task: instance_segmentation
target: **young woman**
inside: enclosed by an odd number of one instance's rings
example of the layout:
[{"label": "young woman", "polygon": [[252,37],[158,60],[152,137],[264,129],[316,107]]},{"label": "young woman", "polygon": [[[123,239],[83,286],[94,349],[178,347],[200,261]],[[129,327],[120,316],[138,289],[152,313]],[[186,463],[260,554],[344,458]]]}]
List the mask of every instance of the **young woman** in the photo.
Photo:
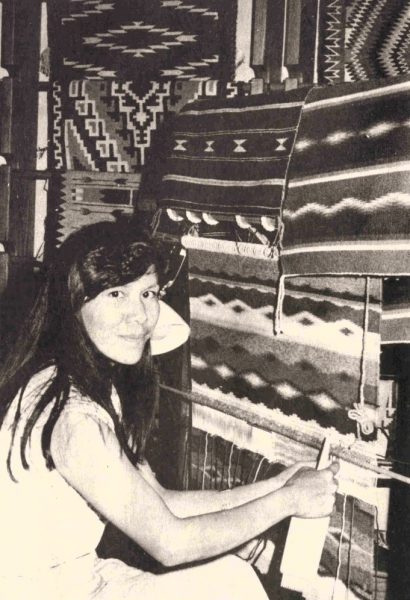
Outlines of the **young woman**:
[{"label": "young woman", "polygon": [[[295,465],[273,479],[225,491],[171,491],[160,487],[143,457],[153,418],[155,390],[151,366],[151,344],[154,350],[156,340],[166,348],[158,332],[158,317],[167,308],[158,300],[163,280],[163,260],[152,241],[125,224],[101,223],[76,232],[63,243],[13,351],[5,362],[0,378],[0,536],[3,551],[0,566],[0,598],[11,600],[38,598],[45,600],[152,600],[163,599],[262,600],[266,595],[250,565],[230,552],[289,515],[316,517],[329,514],[334,506],[336,463],[321,472]],[[107,520],[112,522],[153,557],[167,566],[201,563],[160,576],[142,572],[114,559],[102,560],[94,554]]]}]

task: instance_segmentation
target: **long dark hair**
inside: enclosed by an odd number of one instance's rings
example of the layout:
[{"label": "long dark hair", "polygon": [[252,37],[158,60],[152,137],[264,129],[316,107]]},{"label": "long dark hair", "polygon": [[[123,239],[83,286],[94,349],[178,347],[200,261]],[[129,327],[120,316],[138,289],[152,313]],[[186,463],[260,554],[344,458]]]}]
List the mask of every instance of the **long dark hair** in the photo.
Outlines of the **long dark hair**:
[{"label": "long dark hair", "polygon": [[[94,298],[103,290],[128,283],[142,276],[148,268],[154,266],[161,284],[164,271],[163,253],[147,234],[128,222],[100,222],[83,228],[74,233],[63,242],[49,268],[35,303],[21,331],[0,372],[0,427],[14,398],[19,395],[14,424],[12,447],[21,411],[21,404],[25,389],[32,376],[49,365],[54,365],[53,375],[43,388],[25,425],[20,441],[20,455],[23,466],[27,469],[26,448],[33,428],[43,411],[51,404],[51,410],[42,432],[42,449],[48,468],[53,468],[50,445],[53,428],[66,404],[72,387],[85,397],[103,407],[111,416],[121,448],[134,463],[142,461],[148,436],[151,429],[154,416],[156,392],[149,343],[145,347],[141,360],[136,365],[128,366],[114,363],[99,353],[88,337],[79,314],[80,309],[86,301]],[[111,400],[112,385],[116,388],[121,402],[122,418],[117,415]],[[11,476],[11,447],[8,458],[8,466]]]}]

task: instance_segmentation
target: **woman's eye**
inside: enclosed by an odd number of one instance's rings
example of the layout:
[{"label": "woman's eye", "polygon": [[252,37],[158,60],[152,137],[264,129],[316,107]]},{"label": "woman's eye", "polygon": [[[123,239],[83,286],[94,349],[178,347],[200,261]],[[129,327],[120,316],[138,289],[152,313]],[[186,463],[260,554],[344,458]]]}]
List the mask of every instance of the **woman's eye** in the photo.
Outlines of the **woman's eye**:
[{"label": "woman's eye", "polygon": [[120,290],[112,290],[108,292],[108,296],[115,299],[119,298],[124,296],[124,292],[123,292]]},{"label": "woman's eye", "polygon": [[159,292],[156,290],[145,290],[142,295],[144,299],[149,298],[158,298]]}]

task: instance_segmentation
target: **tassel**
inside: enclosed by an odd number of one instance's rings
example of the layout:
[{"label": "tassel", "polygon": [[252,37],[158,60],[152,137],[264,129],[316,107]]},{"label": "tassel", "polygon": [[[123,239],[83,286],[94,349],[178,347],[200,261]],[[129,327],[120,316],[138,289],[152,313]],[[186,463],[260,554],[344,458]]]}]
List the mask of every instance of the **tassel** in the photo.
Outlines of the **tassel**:
[{"label": "tassel", "polygon": [[374,432],[375,426],[373,420],[366,410],[365,401],[366,366],[367,346],[369,323],[370,293],[370,278],[366,276],[364,318],[363,333],[363,339],[360,369],[359,403],[354,403],[354,408],[348,411],[348,417],[357,422],[357,435],[358,439],[361,439],[361,434],[368,435]]},{"label": "tassel", "polygon": [[283,306],[285,295],[285,278],[286,276],[282,273],[279,278],[278,282],[277,295],[276,305],[274,317],[274,335],[279,335],[283,333],[282,326]]}]

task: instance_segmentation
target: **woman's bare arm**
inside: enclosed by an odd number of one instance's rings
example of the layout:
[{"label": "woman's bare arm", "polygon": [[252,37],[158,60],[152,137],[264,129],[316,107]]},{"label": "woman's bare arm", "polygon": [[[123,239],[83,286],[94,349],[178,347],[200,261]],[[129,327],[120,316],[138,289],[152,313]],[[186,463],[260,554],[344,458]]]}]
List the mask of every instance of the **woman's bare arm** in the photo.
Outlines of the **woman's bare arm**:
[{"label": "woman's bare arm", "polygon": [[302,468],[314,468],[314,462],[299,462],[285,469],[279,474],[268,479],[235,487],[230,490],[219,491],[215,490],[193,490],[183,491],[168,489],[161,486],[148,465],[141,468],[141,474],[146,480],[159,494],[172,512],[179,517],[186,517],[220,511],[236,507],[266,495],[283,487],[290,478]]},{"label": "woman's bare arm", "polygon": [[63,413],[53,431],[51,451],[57,470],[92,506],[155,558],[164,564],[170,566],[212,557],[232,549],[251,539],[281,520],[293,514],[316,516],[330,513],[334,499],[333,473],[329,470],[319,472],[307,472],[301,483],[299,473],[292,477],[284,487],[232,509],[183,518],[174,515],[158,492],[149,485],[121,451],[119,444],[113,432],[108,426],[89,417],[79,417]]}]

